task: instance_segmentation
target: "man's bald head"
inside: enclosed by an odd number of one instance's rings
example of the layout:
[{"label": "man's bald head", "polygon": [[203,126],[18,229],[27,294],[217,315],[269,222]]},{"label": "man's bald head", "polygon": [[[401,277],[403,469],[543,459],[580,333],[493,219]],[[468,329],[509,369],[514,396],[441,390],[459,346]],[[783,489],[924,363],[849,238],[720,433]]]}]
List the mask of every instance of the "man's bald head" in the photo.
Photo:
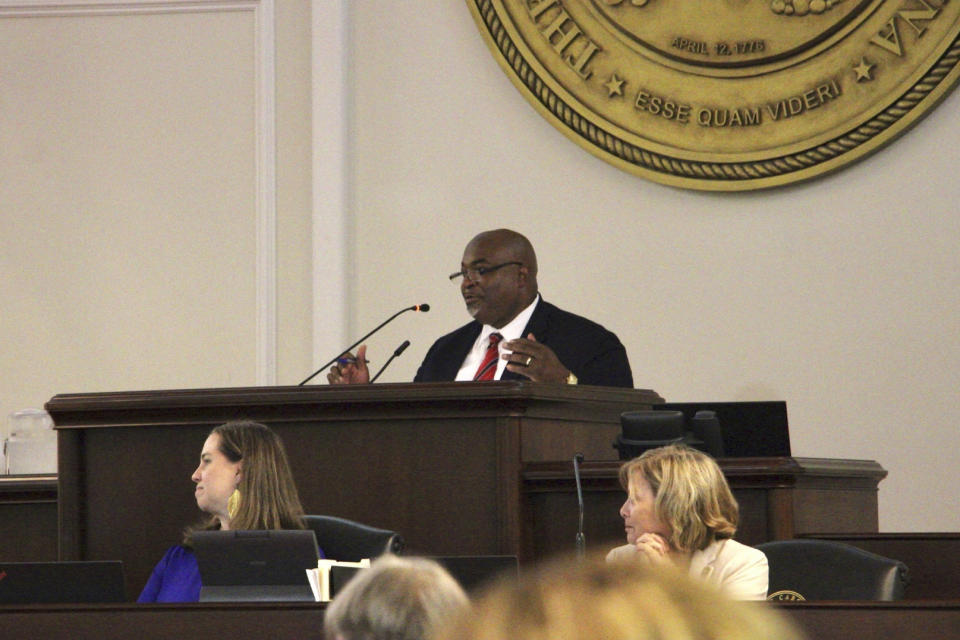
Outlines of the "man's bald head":
[{"label": "man's bald head", "polygon": [[489,247],[500,248],[505,256],[509,256],[510,260],[515,260],[523,263],[527,268],[529,274],[536,282],[537,268],[537,260],[533,246],[525,236],[513,230],[501,228],[487,231],[478,234],[468,243],[468,247],[476,243]]},{"label": "man's bald head", "polygon": [[486,273],[473,278],[465,277],[460,286],[469,313],[479,322],[499,328],[503,327],[534,301],[537,294],[537,260],[532,244],[523,235],[509,229],[497,229],[480,233],[469,242],[464,251],[461,268],[475,273],[486,268]]}]

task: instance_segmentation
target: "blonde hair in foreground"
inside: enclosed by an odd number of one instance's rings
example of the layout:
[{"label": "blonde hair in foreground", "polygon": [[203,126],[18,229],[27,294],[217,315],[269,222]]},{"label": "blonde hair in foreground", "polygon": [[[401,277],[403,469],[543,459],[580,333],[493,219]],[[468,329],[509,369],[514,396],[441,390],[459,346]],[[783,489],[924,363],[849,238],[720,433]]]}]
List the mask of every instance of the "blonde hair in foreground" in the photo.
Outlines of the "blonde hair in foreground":
[{"label": "blonde hair in foreground", "polygon": [[696,583],[680,572],[663,567],[651,568],[620,563],[607,563],[596,557],[583,562],[568,560],[552,563],[527,574],[518,582],[500,582],[477,601],[472,613],[462,616],[438,635],[436,640],[800,640],[800,636],[787,621],[765,603],[731,601],[709,586]]},{"label": "blonde hair in foreground", "polygon": [[417,557],[402,557],[386,554],[375,560],[370,568],[361,570],[332,601],[324,616],[324,637],[330,640],[427,640],[436,628],[470,606],[467,596],[459,584],[443,567],[433,560]]},{"label": "blonde hair in foreground", "polygon": [[621,466],[620,482],[629,494],[631,482],[638,474],[649,483],[655,495],[655,510],[659,519],[671,529],[670,545],[679,550],[690,552],[704,549],[716,540],[733,538],[740,518],[738,505],[721,470],[714,459],[702,452],[683,445],[671,445],[647,451]]}]

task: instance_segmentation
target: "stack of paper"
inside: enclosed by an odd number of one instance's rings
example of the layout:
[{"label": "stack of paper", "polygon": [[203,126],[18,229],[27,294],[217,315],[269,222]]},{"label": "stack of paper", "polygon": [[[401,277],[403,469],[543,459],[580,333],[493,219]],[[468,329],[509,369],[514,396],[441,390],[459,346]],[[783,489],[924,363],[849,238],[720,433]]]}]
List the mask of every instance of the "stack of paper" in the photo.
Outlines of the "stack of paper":
[{"label": "stack of paper", "polygon": [[323,602],[328,602],[331,598],[331,574],[335,567],[354,570],[366,568],[370,567],[370,559],[364,559],[357,562],[343,562],[334,560],[320,559],[318,562],[318,569],[306,569],[308,580],[314,595],[316,601]]}]

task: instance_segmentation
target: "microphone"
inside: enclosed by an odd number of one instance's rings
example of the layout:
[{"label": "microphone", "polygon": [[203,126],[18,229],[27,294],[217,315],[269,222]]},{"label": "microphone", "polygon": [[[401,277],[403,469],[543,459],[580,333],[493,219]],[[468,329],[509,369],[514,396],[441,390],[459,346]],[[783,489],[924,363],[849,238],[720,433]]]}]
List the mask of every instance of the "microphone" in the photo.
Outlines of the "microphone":
[{"label": "microphone", "polygon": [[584,506],[582,492],[582,488],[579,470],[579,464],[583,462],[584,458],[583,453],[576,453],[573,458],[573,462],[578,501],[579,509],[579,522],[578,529],[575,540],[576,557],[582,560],[585,556],[585,537],[583,532],[584,518]]},{"label": "microphone", "polygon": [[375,333],[398,316],[408,311],[427,312],[430,308],[429,304],[424,303],[404,308],[397,312],[347,348],[339,352],[336,356],[319,368],[312,374],[298,384],[298,386],[302,386],[308,382],[325,369],[332,364],[344,353],[349,352],[359,344]]},{"label": "microphone", "polygon": [[371,384],[376,381],[391,362],[396,358],[401,355],[405,349],[411,345],[410,340],[405,340],[393,353],[391,357],[387,361],[370,381]]}]

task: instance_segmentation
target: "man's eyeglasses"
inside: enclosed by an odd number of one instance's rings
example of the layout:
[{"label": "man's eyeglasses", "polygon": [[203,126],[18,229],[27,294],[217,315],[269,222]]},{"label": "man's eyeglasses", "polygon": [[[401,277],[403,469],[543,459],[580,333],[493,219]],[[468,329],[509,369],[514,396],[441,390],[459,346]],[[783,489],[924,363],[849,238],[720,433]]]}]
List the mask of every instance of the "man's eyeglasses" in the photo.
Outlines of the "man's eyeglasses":
[{"label": "man's eyeglasses", "polygon": [[458,278],[466,278],[476,282],[480,277],[509,265],[518,265],[522,266],[523,262],[513,261],[492,266],[481,266],[473,268],[465,268],[449,275],[449,280],[456,282]]}]

